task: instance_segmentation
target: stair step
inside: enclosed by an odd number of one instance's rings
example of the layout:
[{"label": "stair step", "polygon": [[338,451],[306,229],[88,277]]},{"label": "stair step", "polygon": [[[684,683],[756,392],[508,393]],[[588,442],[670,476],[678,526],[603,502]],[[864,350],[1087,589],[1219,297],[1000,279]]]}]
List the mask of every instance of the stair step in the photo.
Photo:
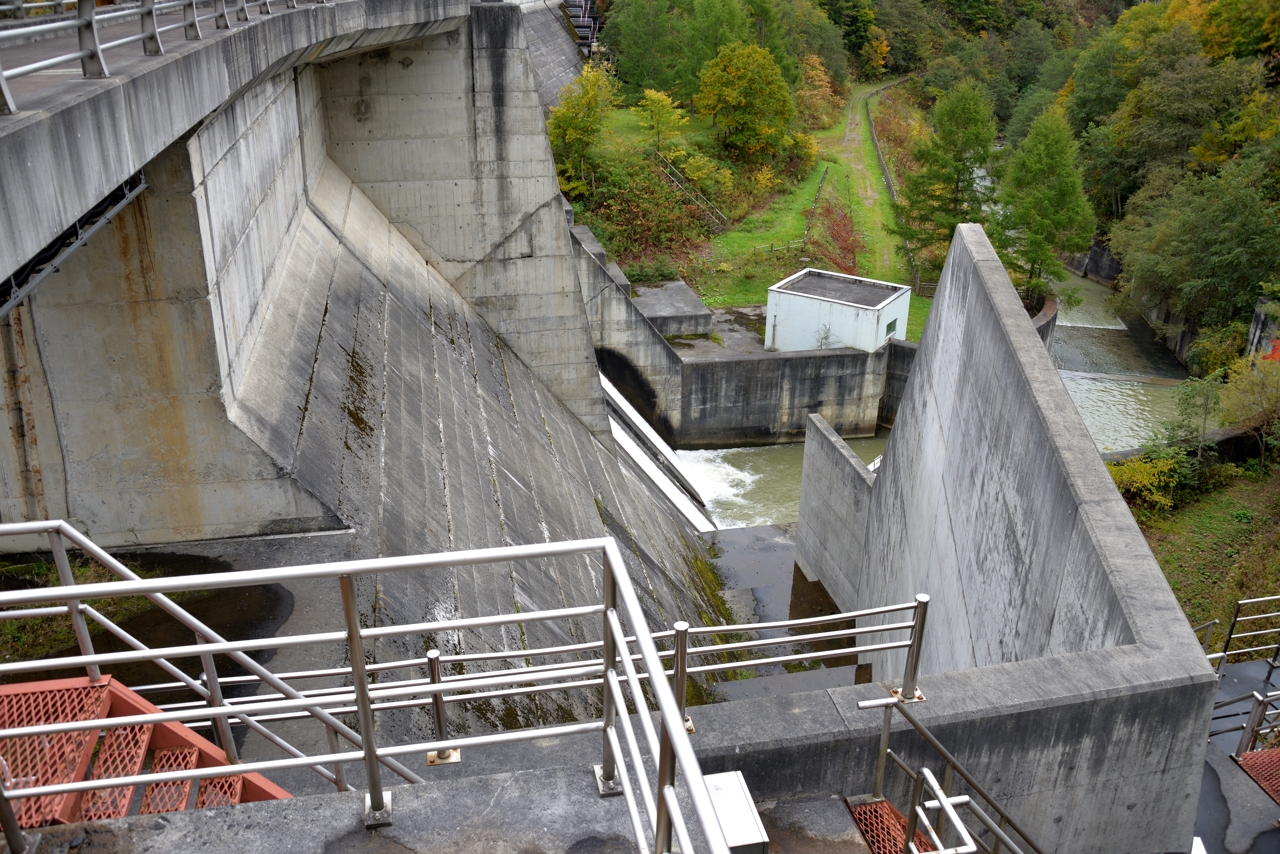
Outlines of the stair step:
[{"label": "stair step", "polygon": [[[81,780],[87,770],[97,738],[97,732],[83,731],[43,736],[21,736],[0,740],[0,775],[5,789],[9,791]],[[86,677],[77,678],[0,686],[0,727],[12,728],[104,718],[110,703],[104,684],[91,685]],[[77,811],[78,796],[52,795],[22,799],[17,810],[18,824],[25,828],[39,827],[58,821],[71,821]]]},{"label": "stair step", "polygon": [[239,803],[243,787],[243,776],[237,776],[208,778],[202,779],[198,790],[196,806],[199,809],[232,805]]},{"label": "stair step", "polygon": [[[882,800],[877,802],[849,805],[854,820],[867,843],[875,854],[902,854],[906,828],[906,819],[898,809],[888,802]],[[925,834],[917,830],[914,839],[916,850],[922,852],[935,850]]]},{"label": "stair step", "polygon": [[[108,730],[98,755],[90,779],[97,780],[136,775],[142,768],[153,728],[150,724],[136,726],[116,727]],[[82,820],[88,821],[100,819],[123,817],[127,815],[135,792],[136,786],[125,786],[109,789],[95,790],[85,794],[81,812]]]},{"label": "stair step", "polygon": [[[185,810],[188,805],[192,784],[191,779],[182,781],[160,782],[148,785],[144,791],[140,814],[153,814]],[[196,747],[165,748],[154,752],[151,773],[163,773],[196,769],[200,751]]]}]

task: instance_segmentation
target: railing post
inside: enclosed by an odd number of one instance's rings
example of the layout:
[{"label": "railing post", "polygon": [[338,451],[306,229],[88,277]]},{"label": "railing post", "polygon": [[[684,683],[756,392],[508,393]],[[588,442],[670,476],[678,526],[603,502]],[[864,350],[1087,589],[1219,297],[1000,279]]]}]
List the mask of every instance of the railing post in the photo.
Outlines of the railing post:
[{"label": "railing post", "polygon": [[913,783],[911,799],[905,816],[906,824],[902,854],[912,854],[912,846],[918,823],[917,808],[921,801],[925,784],[925,777],[922,768],[917,774]]},{"label": "railing post", "polygon": [[[51,531],[47,534],[61,586],[74,586],[76,582],[72,573],[61,535],[58,531]],[[67,604],[81,655],[90,656],[95,655],[86,620],[80,610],[80,601],[76,599],[67,599]],[[96,683],[102,678],[98,665],[90,664],[86,668],[90,681]]]},{"label": "railing post", "polygon": [[[1001,839],[997,836],[995,839],[991,854],[1000,854],[1002,847]],[[1003,832],[1005,831],[1007,824],[1006,818],[1002,815],[997,825],[998,829]]]},{"label": "railing post", "polygon": [[[333,767],[334,782],[339,792],[347,789],[344,770],[341,762],[334,762]],[[336,732],[331,727],[326,724],[325,728],[329,749],[332,754],[336,754],[340,752]]]},{"label": "railing post", "polygon": [[[443,691],[432,695],[432,703],[437,739],[442,741],[448,738],[445,701]],[[455,763],[460,761],[460,750],[448,748],[436,751],[427,751],[427,765],[431,765]],[[427,654],[431,681],[433,685],[440,685],[442,681],[440,658],[440,653],[438,649],[431,649]]]},{"label": "railing post", "polygon": [[916,603],[915,619],[910,644],[908,648],[900,699],[904,702],[911,702],[916,699],[921,650],[926,622],[927,612],[930,597],[925,594],[919,594],[915,597]]},{"label": "railing post", "polygon": [[7,794],[0,782],[0,823],[8,848],[9,854],[26,854],[28,849],[27,840],[18,825],[12,805]]},{"label": "railing post", "polygon": [[686,705],[687,677],[687,657],[689,624],[685,621],[678,621],[673,624],[674,638],[673,691],[686,732],[691,733],[695,732],[691,718],[685,713]]},{"label": "railing post", "polygon": [[[213,656],[204,652],[200,657],[204,672],[202,676],[209,690],[209,706],[220,707],[225,704]],[[239,760],[230,723],[225,715],[219,715],[214,718],[215,729],[228,762],[232,764],[238,764]],[[195,636],[198,645],[207,643],[207,639],[197,632]]]},{"label": "railing post", "polygon": [[78,28],[78,42],[81,51],[88,51],[88,56],[81,58],[82,73],[84,77],[97,78],[109,76],[102,54],[96,20],[96,5],[94,0],[85,0],[77,4],[77,14],[80,24]]},{"label": "railing post", "polygon": [[674,785],[675,773],[674,751],[669,731],[664,721],[660,734],[657,783],[657,800],[655,820],[655,854],[668,854],[672,846],[672,826],[670,808],[667,802],[667,787]]},{"label": "railing post", "polygon": [[873,799],[878,800],[883,799],[883,788],[887,763],[887,758],[893,706],[884,706],[883,725],[881,735],[873,789]]},{"label": "railing post", "polygon": [[1231,622],[1226,634],[1224,641],[1222,658],[1219,659],[1216,669],[1218,673],[1221,673],[1223,667],[1228,659],[1228,654],[1238,620],[1241,602],[1237,601],[1234,608]]},{"label": "railing post", "polygon": [[143,36],[143,46],[145,55],[163,55],[163,48],[157,30],[158,26],[154,7],[156,0],[142,0],[141,9],[141,28]]},{"label": "railing post", "polygon": [[3,65],[0,63],[0,115],[11,115],[18,112],[7,83],[3,76]]},{"label": "railing post", "polygon": [[[951,762],[947,762],[944,773],[942,784],[942,798],[950,797],[953,782],[954,772],[954,767]],[[934,822],[934,827],[936,832],[941,833],[943,828],[943,823],[944,811],[940,808]]]},{"label": "railing post", "polygon": [[[616,761],[609,738],[609,730],[615,726],[617,711],[607,678],[604,675],[602,689],[602,718],[604,727],[602,763],[594,768],[599,792],[602,797],[621,794],[623,790],[617,772]],[[612,632],[609,616],[617,608],[617,591],[612,564],[607,550],[602,550],[603,570],[603,602],[605,610],[602,621],[602,662],[605,673],[616,666],[617,653],[616,640]],[[630,651],[624,649],[624,654]]]},{"label": "railing post", "polygon": [[227,13],[226,0],[214,0],[215,29],[230,29],[230,22]]},{"label": "railing post", "polygon": [[371,828],[388,826],[393,822],[389,793],[384,792],[381,781],[379,762],[374,738],[375,724],[370,698],[352,576],[343,574],[339,579],[353,677],[368,786],[364,817],[365,828]]},{"label": "railing post", "polygon": [[187,0],[183,6],[184,21],[186,25],[184,29],[184,37],[188,40],[201,40],[203,37],[200,28],[198,10],[196,4],[196,0]]},{"label": "railing post", "polygon": [[1250,711],[1241,739],[1234,756],[1238,759],[1252,749],[1256,736],[1256,731],[1260,727],[1265,714],[1265,709],[1268,704],[1266,699],[1257,691],[1253,692],[1254,704]]}]

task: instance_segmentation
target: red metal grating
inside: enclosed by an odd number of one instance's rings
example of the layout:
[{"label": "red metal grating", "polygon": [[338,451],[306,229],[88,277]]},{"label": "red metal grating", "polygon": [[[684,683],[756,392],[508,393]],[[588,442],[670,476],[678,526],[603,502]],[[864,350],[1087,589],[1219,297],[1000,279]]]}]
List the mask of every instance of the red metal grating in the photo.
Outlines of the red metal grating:
[{"label": "red metal grating", "polygon": [[1274,800],[1280,803],[1280,747],[1264,749],[1246,753],[1239,759],[1239,764],[1260,787]]},{"label": "red metal grating", "polygon": [[[81,779],[97,736],[95,730],[42,736],[19,736],[0,740],[0,771],[6,791],[75,781]],[[0,694],[0,727],[11,728],[96,719],[106,715],[109,703],[105,685],[87,685],[47,689],[18,687]],[[19,825],[26,828],[37,827],[69,818],[60,814],[68,805],[68,795],[54,795],[31,799],[23,799],[17,815]]]},{"label": "red metal grating", "polygon": [[[97,756],[91,777],[95,780],[136,775],[141,770],[152,731],[152,724],[135,726],[117,727],[109,729]],[[135,790],[135,785],[87,792],[83,798],[81,819],[85,821],[109,818],[118,818],[127,815]]]},{"label": "red metal grating", "polygon": [[243,786],[243,776],[239,776],[208,778],[201,780],[197,795],[196,808],[217,807],[238,804]]},{"label": "red metal grating", "polygon": [[[905,837],[906,823],[905,817],[891,804],[883,800],[870,803],[854,805],[850,804],[849,808],[858,827],[874,854],[901,854]],[[914,839],[917,850],[923,852],[935,850],[926,836],[917,829]]]},{"label": "red metal grating", "polygon": [[[188,805],[192,784],[191,780],[152,783],[145,788],[140,810],[140,814],[151,814],[185,810]],[[199,751],[196,747],[159,749],[153,753],[151,772],[156,774],[183,770],[191,770],[197,767]]]}]

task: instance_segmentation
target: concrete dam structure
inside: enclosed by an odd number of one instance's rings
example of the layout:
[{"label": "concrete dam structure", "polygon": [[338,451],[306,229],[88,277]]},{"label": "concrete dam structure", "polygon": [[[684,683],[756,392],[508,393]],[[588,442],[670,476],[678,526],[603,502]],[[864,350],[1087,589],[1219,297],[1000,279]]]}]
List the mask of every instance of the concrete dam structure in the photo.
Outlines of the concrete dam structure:
[{"label": "concrete dam structure", "polygon": [[[349,529],[337,557],[399,555],[612,535],[621,540],[655,622],[697,618],[712,608],[688,561],[703,550],[692,527],[630,461],[615,454],[543,118],[544,65],[533,65],[524,23],[545,13],[563,42],[537,48],[569,68],[579,54],[551,7],[501,4],[353,2],[301,8],[115,65],[113,78],[58,88],[35,110],[0,119],[0,176],[4,197],[0,263],[8,276],[109,190],[141,170],[148,188],[45,280],[1,327],[10,428],[0,442],[1,521],[63,517],[104,545],[117,548]],[[599,599],[599,566],[581,557],[523,561],[502,578],[464,568],[361,583],[362,605],[371,623],[533,609]],[[3,541],[9,550],[48,549],[39,537]],[[511,640],[482,630],[471,643],[501,647]],[[536,642],[544,627],[529,625],[523,642]],[[595,624],[574,629],[582,639],[600,632]]]},{"label": "concrete dam structure", "polygon": [[[160,851],[626,851],[662,825],[641,826],[632,797],[603,797],[614,707],[637,767],[680,744],[680,777],[741,772],[747,798],[787,828],[787,803],[816,804],[851,825],[844,797],[874,792],[902,799],[903,777],[881,789],[893,691],[919,675],[913,713],[1014,814],[1041,851],[1165,853],[1189,848],[1214,676],[1046,357],[1052,318],[1030,323],[984,235],[972,225],[958,231],[921,346],[688,367],[634,307],[622,276],[589,234],[567,223],[542,117],[580,58],[557,10],[545,4],[351,0],[260,14],[153,55],[113,59],[110,78],[14,86],[21,113],[0,117],[0,273],[22,276],[89,211],[120,188],[145,188],[0,322],[9,432],[0,439],[0,524],[61,517],[108,548],[214,556],[238,570],[291,566],[293,612],[253,647],[276,655],[257,671],[270,699],[291,696],[273,673],[330,674],[355,707],[280,728],[306,755],[279,760],[278,742],[247,735],[238,759],[285,763],[262,771],[295,796],[233,807],[43,826],[49,850]],[[652,401],[704,436],[808,431],[797,559],[843,609],[905,606],[911,638],[859,657],[876,682],[796,691],[807,661],[755,698],[696,706],[688,733],[651,637],[681,618],[703,626],[726,619],[696,526],[620,446],[599,377],[603,351],[619,352],[649,384]],[[452,732],[422,704],[371,709],[365,667],[473,656],[449,677],[470,686],[492,673],[489,662],[565,648],[600,658],[570,662],[583,679],[573,697],[518,691],[480,712],[451,712]],[[434,738],[394,792],[395,823],[370,834],[378,750]],[[891,444],[874,478],[815,413],[856,431],[893,420]],[[910,718],[893,718],[894,754],[914,768],[942,768]],[[447,738],[498,736],[550,721],[562,730],[527,742],[467,743],[465,760],[440,762]],[[654,735],[630,655],[618,674],[609,642],[627,648],[632,630],[665,736]],[[36,525],[0,539],[10,553],[49,548],[54,536]],[[386,669],[370,674],[380,702],[413,680]],[[455,553],[508,546],[494,570]],[[58,595],[52,588],[0,593],[19,605]],[[205,707],[163,714],[215,717],[220,701],[205,687]],[[618,677],[629,680],[633,706],[610,707]],[[434,562],[395,571],[386,560],[426,553]],[[788,383],[809,390],[780,407],[773,391]],[[228,572],[191,583],[231,589]],[[41,665],[0,662],[0,678]],[[426,681],[440,699],[448,689],[435,670]],[[151,594],[174,580],[134,581]],[[359,750],[337,754],[335,731]],[[341,597],[320,587],[344,577]]]},{"label": "concrete dam structure", "polygon": [[[990,244],[978,225],[961,225],[953,240],[933,307],[882,463],[874,476],[820,418],[812,418],[805,447],[797,557],[805,573],[822,581],[842,609],[859,608],[925,589],[934,597],[922,666],[927,712],[961,749],[956,754],[1008,791],[1012,802],[1056,851],[1185,851],[1193,829],[1216,681],[1196,638],[1112,480]],[[897,652],[876,654],[876,673],[902,666]]]}]

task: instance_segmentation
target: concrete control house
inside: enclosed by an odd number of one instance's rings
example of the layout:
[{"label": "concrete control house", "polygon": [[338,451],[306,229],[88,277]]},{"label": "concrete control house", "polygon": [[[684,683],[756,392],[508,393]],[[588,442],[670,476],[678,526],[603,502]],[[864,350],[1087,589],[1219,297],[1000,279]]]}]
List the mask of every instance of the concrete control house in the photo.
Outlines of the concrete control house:
[{"label": "concrete control house", "polygon": [[827,271],[806,268],[769,288],[765,334],[765,348],[784,352],[819,349],[849,348],[870,352],[877,350],[891,339],[905,340],[911,288],[904,286]]},{"label": "concrete control house", "polygon": [[[0,435],[0,553],[41,578],[0,588],[0,827],[13,854],[460,852],[535,854],[956,851],[1013,854],[1190,853],[1217,679],[981,227],[958,227],[919,346],[905,342],[909,288],[807,269],[770,290],[767,341],[781,352],[751,351],[686,362],[633,304],[624,278],[560,194],[545,115],[583,63],[578,38],[595,31],[583,4],[449,0],[185,0],[101,9],[87,2],[0,27],[0,385],[8,418]],[[769,540],[791,590],[822,590],[822,606],[806,617],[756,577],[731,586],[719,532],[662,439],[668,431],[712,446],[722,428],[805,440],[798,522],[787,540]],[[896,413],[879,473],[870,473],[841,437],[873,432],[889,395]],[[611,357],[622,381],[649,382],[642,406],[619,406],[600,381]],[[67,647],[36,650],[10,639],[30,619]],[[782,618],[760,618],[769,596],[783,599]]]}]

